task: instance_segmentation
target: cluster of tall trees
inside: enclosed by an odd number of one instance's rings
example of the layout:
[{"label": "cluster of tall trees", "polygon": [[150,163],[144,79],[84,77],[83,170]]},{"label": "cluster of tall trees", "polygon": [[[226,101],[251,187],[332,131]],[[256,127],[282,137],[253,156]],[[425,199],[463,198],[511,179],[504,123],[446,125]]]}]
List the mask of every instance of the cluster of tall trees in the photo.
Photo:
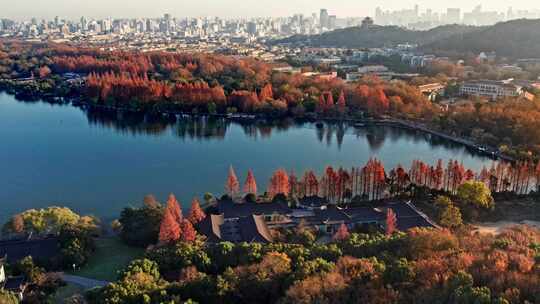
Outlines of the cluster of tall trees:
[{"label": "cluster of tall trees", "polygon": [[416,117],[424,116],[425,108],[433,108],[425,98],[403,83],[399,84],[386,83],[374,78],[366,79],[357,84],[348,84],[340,79],[327,79],[295,74],[272,72],[272,65],[249,58],[238,58],[209,54],[201,54],[154,52],[147,53],[114,51],[110,52],[84,48],[79,49],[54,45],[44,45],[37,51],[31,51],[28,55],[47,58],[45,67],[57,75],[68,72],[78,73],[88,77],[86,95],[98,102],[112,101],[120,105],[130,102],[172,103],[186,106],[186,110],[195,107],[205,109],[210,102],[218,105],[218,111],[226,111],[225,104],[243,112],[277,111],[281,114],[302,115],[307,112],[313,112],[322,115],[338,115],[351,114],[360,109],[376,115],[391,113],[406,112]]},{"label": "cluster of tall trees", "polygon": [[197,199],[195,198],[192,203],[188,217],[184,217],[182,211],[181,206],[178,202],[173,194],[170,194],[162,217],[159,233],[159,242],[165,244],[175,242],[181,240],[187,242],[193,242],[196,238],[196,231],[194,226],[205,218],[206,216]]},{"label": "cluster of tall trees", "polygon": [[536,163],[531,161],[521,161],[514,164],[501,162],[493,163],[490,168],[483,167],[479,174],[478,179],[485,183],[489,187],[492,192],[512,192],[518,194],[528,194],[533,190],[538,191],[540,188],[540,162]]},{"label": "cluster of tall trees", "polygon": [[[414,188],[424,188],[432,190],[441,191],[455,195],[461,185],[469,181],[478,181],[484,183],[493,193],[510,192],[517,194],[528,194],[532,191],[540,190],[540,163],[526,162],[511,163],[499,162],[494,162],[490,169],[483,167],[479,173],[467,168],[456,160],[450,160],[445,164],[440,158],[434,166],[419,160],[414,160],[408,169],[400,165],[387,171],[380,160],[372,158],[363,167],[354,167],[350,169],[327,167],[319,177],[313,170],[306,171],[301,177],[297,177],[294,171],[288,172],[283,169],[279,169],[274,172],[269,180],[266,195],[272,198],[279,194],[297,198],[316,196],[322,197],[333,203],[342,203],[347,202],[354,198],[359,198],[363,200],[377,200],[397,196],[414,191]],[[241,194],[239,181],[231,165],[226,183],[226,193],[232,197],[237,197]],[[252,170],[249,170],[244,187],[244,194],[257,194],[256,180]]]},{"label": "cluster of tall trees", "polygon": [[181,105],[194,107],[201,106],[206,107],[209,103],[213,103],[217,106],[223,106],[226,101],[225,94],[221,86],[210,87],[206,82],[184,83],[180,83],[172,85],[165,82],[150,79],[145,75],[141,76],[130,74],[116,74],[108,72],[102,74],[91,73],[87,78],[86,89],[89,97],[97,101],[118,103],[125,103],[137,101],[143,103],[168,101],[181,101]]}]

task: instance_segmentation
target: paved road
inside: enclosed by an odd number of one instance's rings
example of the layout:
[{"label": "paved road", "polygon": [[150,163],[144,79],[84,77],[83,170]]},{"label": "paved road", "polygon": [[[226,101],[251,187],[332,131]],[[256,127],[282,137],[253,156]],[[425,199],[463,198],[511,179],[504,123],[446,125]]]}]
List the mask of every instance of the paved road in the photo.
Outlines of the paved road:
[{"label": "paved road", "polygon": [[62,275],[62,279],[67,282],[81,286],[86,289],[88,289],[96,287],[102,287],[107,285],[110,283],[107,281],[102,281],[78,276],[70,275],[63,273]]}]

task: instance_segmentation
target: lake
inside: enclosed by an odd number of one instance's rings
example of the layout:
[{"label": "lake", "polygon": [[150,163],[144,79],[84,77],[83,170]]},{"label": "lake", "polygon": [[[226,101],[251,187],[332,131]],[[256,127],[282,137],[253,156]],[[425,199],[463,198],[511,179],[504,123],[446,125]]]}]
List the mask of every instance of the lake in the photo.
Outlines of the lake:
[{"label": "lake", "polygon": [[67,206],[83,214],[91,214],[108,219],[116,217],[123,207],[140,205],[144,194],[152,193],[163,202],[169,193],[174,193],[184,206],[189,206],[192,198],[209,192],[219,196],[223,193],[228,167],[232,164],[242,184],[249,168],[253,169],[260,190],[264,189],[273,171],[279,168],[292,169],[299,175],[308,168],[320,173],[327,165],[348,167],[364,165],[369,158],[376,157],[383,161],[387,169],[401,163],[408,167],[415,158],[434,164],[440,158],[446,161],[451,158],[463,162],[466,167],[478,169],[493,162],[488,158],[474,153],[462,146],[418,132],[386,127],[356,128],[341,124],[326,124],[320,129],[313,123],[284,120],[277,122],[236,123],[224,119],[186,118],[175,121],[138,114],[106,113],[86,110],[68,105],[53,105],[43,102],[22,102],[7,94],[0,93],[0,137],[2,145],[0,151],[0,223],[19,211],[52,205]]}]

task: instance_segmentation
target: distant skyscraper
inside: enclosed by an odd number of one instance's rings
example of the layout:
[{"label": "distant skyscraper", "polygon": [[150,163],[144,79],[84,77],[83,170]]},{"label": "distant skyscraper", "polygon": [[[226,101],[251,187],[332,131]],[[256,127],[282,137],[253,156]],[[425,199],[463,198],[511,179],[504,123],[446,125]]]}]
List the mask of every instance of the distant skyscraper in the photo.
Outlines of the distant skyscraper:
[{"label": "distant skyscraper", "polygon": [[329,18],[328,11],[325,9],[321,9],[320,14],[320,27],[323,28],[328,28],[328,24]]},{"label": "distant skyscraper", "polygon": [[337,16],[335,15],[330,15],[328,18],[328,24],[327,28],[332,30],[336,28],[336,26]]},{"label": "distant skyscraper", "polygon": [[252,36],[255,36],[257,33],[257,23],[253,22],[248,22],[247,25],[247,33]]},{"label": "distant skyscraper", "polygon": [[446,22],[450,24],[457,24],[461,23],[461,10],[458,8],[448,8],[447,11]]},{"label": "distant skyscraper", "polygon": [[88,25],[87,20],[84,16],[82,18],[81,16],[80,23],[82,31],[86,31],[88,29]]}]

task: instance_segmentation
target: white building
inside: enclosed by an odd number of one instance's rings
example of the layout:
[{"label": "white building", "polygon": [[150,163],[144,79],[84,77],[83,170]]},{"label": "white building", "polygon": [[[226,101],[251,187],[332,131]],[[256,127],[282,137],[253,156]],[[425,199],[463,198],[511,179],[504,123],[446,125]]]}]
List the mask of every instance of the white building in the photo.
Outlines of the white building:
[{"label": "white building", "polygon": [[485,97],[493,100],[506,97],[515,97],[523,95],[523,88],[520,86],[515,84],[510,80],[501,81],[483,80],[479,80],[475,81],[468,81],[463,83],[460,88],[460,95]]}]

